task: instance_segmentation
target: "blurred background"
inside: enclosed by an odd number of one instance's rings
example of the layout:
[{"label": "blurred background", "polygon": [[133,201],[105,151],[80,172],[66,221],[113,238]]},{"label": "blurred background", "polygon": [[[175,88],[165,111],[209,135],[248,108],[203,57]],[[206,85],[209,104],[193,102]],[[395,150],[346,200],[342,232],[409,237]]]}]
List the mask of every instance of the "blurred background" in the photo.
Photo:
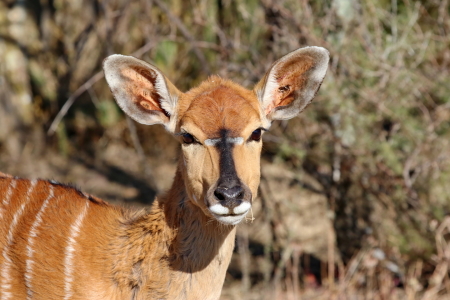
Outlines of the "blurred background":
[{"label": "blurred background", "polygon": [[450,211],[450,6],[447,0],[414,1],[410,0],[335,0],[319,1],[297,0],[133,0],[1,0],[0,5],[0,171],[23,177],[50,178],[72,183],[113,203],[141,207],[150,204],[154,195],[170,187],[179,149],[176,141],[159,126],[142,126],[126,118],[116,105],[103,77],[100,65],[106,56],[117,53],[135,56],[157,65],[181,90],[186,91],[212,74],[229,78],[251,89],[275,60],[299,47],[316,45],[327,48],[331,55],[329,70],[315,101],[300,116],[288,122],[276,122],[264,137],[261,186],[253,212],[254,220],[239,226],[235,252],[226,279],[222,299],[448,299],[450,295],[449,265]]}]

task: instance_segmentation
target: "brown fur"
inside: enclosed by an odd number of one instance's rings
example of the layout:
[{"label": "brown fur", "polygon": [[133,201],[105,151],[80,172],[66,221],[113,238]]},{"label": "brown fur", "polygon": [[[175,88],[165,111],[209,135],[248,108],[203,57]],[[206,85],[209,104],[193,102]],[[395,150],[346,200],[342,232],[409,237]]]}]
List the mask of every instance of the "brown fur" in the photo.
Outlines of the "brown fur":
[{"label": "brown fur", "polygon": [[[213,194],[224,167],[220,165],[221,146],[214,146],[215,141],[233,144],[226,149],[240,183],[251,191],[250,199],[241,200],[251,202],[256,197],[260,174],[260,153],[263,142],[250,139],[252,132],[270,124],[259,94],[263,94],[264,84],[259,83],[253,92],[230,81],[214,76],[183,95],[155,67],[133,58],[116,56],[104,63],[107,79],[119,105],[134,118],[147,124],[162,123],[182,140],[182,135],[189,133],[196,139],[195,143],[184,143],[174,181],[168,192],[157,198],[146,211],[130,211],[112,206],[102,200],[83,193],[75,188],[52,181],[18,179],[0,172],[0,299],[180,299],[218,299],[234,246],[236,226],[221,220],[209,208],[222,203]],[[307,86],[307,74],[314,65],[306,55],[304,64],[301,54],[275,65],[277,80],[281,85],[289,85],[293,92],[285,97],[274,96],[269,105],[275,109],[284,104],[298,89]],[[232,212],[228,215],[246,215]]]},{"label": "brown fur", "polygon": [[[97,201],[92,201],[73,188],[53,184],[47,181],[39,180],[19,222],[14,231],[14,243],[8,250],[13,266],[9,274],[12,279],[12,299],[26,299],[26,287],[24,279],[27,244],[31,225],[34,221],[43,201],[47,197],[50,186],[54,188],[54,198],[43,216],[43,221],[34,245],[33,299],[63,299],[65,294],[64,289],[64,261],[66,241],[73,221],[82,209],[84,202],[90,201],[89,209],[81,228],[75,251],[74,262],[74,299],[201,299],[208,288],[214,288],[222,284],[233,248],[235,229],[208,222],[208,218],[189,203],[179,204],[180,198],[184,198],[182,186],[181,177],[178,172],[172,189],[164,196],[157,199],[148,211],[134,212],[125,211]],[[16,180],[17,184],[8,207],[2,207],[3,216],[0,225],[0,252],[7,247],[6,237],[14,215],[23,201],[31,182],[23,179],[0,178],[0,195],[5,195],[11,180]],[[203,288],[206,282],[198,279],[202,274],[208,274],[207,286]],[[218,297],[220,289],[209,291]],[[221,267],[223,270],[221,275],[216,274]],[[0,266],[4,263],[5,258],[1,257]],[[226,241],[227,247],[221,247]]]}]

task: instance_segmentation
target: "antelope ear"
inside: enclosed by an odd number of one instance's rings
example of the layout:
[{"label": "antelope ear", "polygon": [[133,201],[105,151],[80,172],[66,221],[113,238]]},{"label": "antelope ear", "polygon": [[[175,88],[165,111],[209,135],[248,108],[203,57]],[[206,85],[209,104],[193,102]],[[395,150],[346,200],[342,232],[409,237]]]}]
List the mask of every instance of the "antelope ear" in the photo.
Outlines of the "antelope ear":
[{"label": "antelope ear", "polygon": [[149,125],[158,124],[163,124],[170,131],[174,131],[174,122],[178,97],[182,94],[161,72],[158,68],[141,60],[130,56],[116,55],[111,55],[104,60],[103,65],[106,80],[116,101],[123,111],[136,121],[140,123]]},{"label": "antelope ear", "polygon": [[325,49],[321,47],[305,47],[294,51],[277,60],[259,83],[255,86],[254,90],[259,100],[265,115],[269,121],[288,119],[292,118],[301,112],[312,100],[316,94],[323,80],[327,70],[329,58],[329,52]]}]

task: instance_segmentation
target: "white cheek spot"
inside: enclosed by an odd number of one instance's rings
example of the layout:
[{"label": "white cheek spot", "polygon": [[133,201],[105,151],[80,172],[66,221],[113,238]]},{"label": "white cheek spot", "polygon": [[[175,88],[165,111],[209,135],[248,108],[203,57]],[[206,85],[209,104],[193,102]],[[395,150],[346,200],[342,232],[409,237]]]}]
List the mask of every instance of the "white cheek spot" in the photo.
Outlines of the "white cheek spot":
[{"label": "white cheek spot", "polygon": [[185,158],[183,158],[183,163],[186,168],[187,164]]},{"label": "white cheek spot", "polygon": [[215,204],[215,205],[209,207],[209,210],[214,213],[218,215],[224,215],[229,214],[229,210],[228,208],[223,206],[219,204]]},{"label": "white cheek spot", "polygon": [[198,202],[198,201],[197,197],[193,194],[192,193],[192,197],[197,204]]},{"label": "white cheek spot", "polygon": [[248,202],[242,202],[241,204],[233,209],[234,214],[242,214],[248,212],[251,207],[251,204]]}]

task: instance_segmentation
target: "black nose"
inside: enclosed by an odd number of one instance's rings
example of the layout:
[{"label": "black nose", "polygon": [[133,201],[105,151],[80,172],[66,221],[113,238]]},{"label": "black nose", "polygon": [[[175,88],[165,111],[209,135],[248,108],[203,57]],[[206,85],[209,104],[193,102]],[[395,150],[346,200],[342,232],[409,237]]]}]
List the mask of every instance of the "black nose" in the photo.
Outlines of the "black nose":
[{"label": "black nose", "polygon": [[242,186],[241,185],[237,185],[229,188],[224,186],[225,187],[218,186],[214,192],[215,197],[220,201],[222,205],[231,209],[241,204],[244,199],[244,196],[245,192]]}]

